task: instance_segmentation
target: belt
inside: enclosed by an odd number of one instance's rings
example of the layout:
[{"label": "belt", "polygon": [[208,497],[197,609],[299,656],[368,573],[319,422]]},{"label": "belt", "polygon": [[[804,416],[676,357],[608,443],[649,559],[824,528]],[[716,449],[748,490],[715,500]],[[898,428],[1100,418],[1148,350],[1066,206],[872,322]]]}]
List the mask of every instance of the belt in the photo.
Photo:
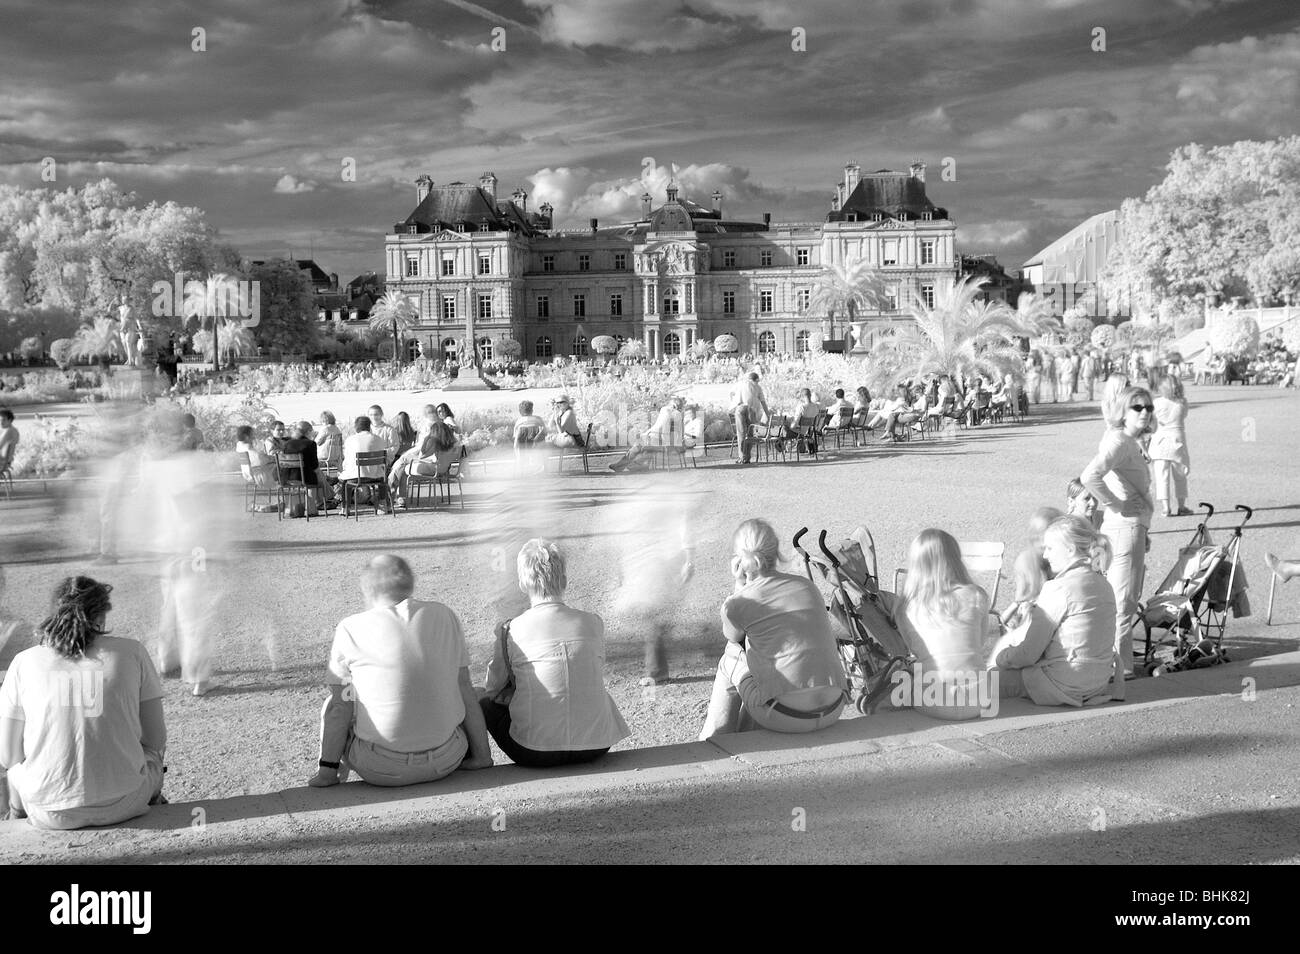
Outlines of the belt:
[{"label": "belt", "polygon": [[819,719],[830,714],[843,705],[847,699],[842,695],[834,701],[817,709],[809,711],[797,710],[784,705],[778,701],[774,700],[767,704],[771,711],[794,718],[813,719]]},{"label": "belt", "polygon": [[434,753],[442,746],[437,746],[431,749],[414,752],[402,752],[390,749],[377,743],[362,739],[358,737],[356,741],[367,746],[380,755],[393,761],[403,762],[410,764],[432,760]]}]

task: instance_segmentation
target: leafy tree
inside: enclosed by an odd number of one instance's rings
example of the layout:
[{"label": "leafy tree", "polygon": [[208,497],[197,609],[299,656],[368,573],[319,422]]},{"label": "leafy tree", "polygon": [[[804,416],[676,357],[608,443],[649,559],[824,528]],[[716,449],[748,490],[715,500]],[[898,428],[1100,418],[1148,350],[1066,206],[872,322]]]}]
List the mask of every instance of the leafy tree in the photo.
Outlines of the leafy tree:
[{"label": "leafy tree", "polygon": [[493,353],[495,358],[500,359],[509,359],[518,358],[522,353],[522,345],[516,340],[508,336],[504,336],[496,339],[493,344]]},{"label": "leafy tree", "polygon": [[1223,315],[1211,328],[1208,337],[1209,344],[1216,353],[1252,357],[1258,352],[1260,341],[1260,331],[1257,323],[1252,316],[1242,313]]},{"label": "leafy tree", "polygon": [[369,320],[370,327],[378,332],[383,332],[392,335],[395,362],[400,363],[402,349],[399,340],[416,327],[420,321],[418,312],[408,299],[394,291],[388,291],[373,308]]},{"label": "leafy tree", "polygon": [[260,305],[260,322],[251,329],[257,345],[268,350],[313,353],[317,350],[318,324],[312,288],[308,279],[292,260],[275,260],[256,265],[249,265],[244,272],[246,279],[257,283]]},{"label": "leafy tree", "polygon": [[614,355],[617,351],[617,345],[616,341],[612,336],[606,335],[598,335],[591,340],[591,349],[595,354],[602,355]]},{"label": "leafy tree", "polygon": [[1120,234],[1103,271],[1102,283],[1112,300],[1126,292],[1137,292],[1134,314],[1150,313],[1161,299],[1173,295],[1191,298],[1199,294],[1249,297],[1261,304],[1280,302],[1300,294],[1300,135],[1265,142],[1245,141],[1208,149],[1192,143],[1172,153],[1165,179],[1151,188],[1143,199],[1126,199],[1121,208]]},{"label": "leafy tree", "polygon": [[618,358],[623,361],[632,361],[643,360],[647,355],[647,348],[643,341],[636,339],[629,339],[623,344],[618,353]]},{"label": "leafy tree", "polygon": [[736,353],[739,349],[739,344],[738,340],[734,335],[728,334],[722,334],[715,338],[713,343],[716,353],[721,354],[731,354]]}]

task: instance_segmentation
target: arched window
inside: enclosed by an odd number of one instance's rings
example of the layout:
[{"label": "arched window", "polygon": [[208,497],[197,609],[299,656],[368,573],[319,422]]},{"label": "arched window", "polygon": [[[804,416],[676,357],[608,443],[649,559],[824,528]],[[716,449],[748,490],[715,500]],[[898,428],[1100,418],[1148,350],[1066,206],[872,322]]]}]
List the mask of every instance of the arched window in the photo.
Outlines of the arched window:
[{"label": "arched window", "polygon": [[775,353],[775,336],[773,332],[769,331],[763,331],[758,338],[758,352],[761,354],[770,354]]},{"label": "arched window", "polygon": [[810,332],[805,330],[797,333],[796,338],[796,352],[808,352],[810,349]]},{"label": "arched window", "polygon": [[455,338],[449,337],[443,339],[441,343],[441,350],[445,357],[453,357],[457,352],[457,342]]},{"label": "arched window", "polygon": [[418,339],[408,339],[405,346],[407,360],[413,362],[421,357],[422,350]]},{"label": "arched window", "polygon": [[671,315],[676,315],[680,313],[680,299],[679,292],[676,286],[672,285],[667,288],[664,294],[662,314],[666,316]]},{"label": "arched window", "polygon": [[574,355],[581,357],[587,357],[589,354],[589,348],[588,341],[585,335],[580,334],[576,338],[574,349]]},{"label": "arched window", "polygon": [[664,337],[663,346],[664,354],[668,356],[675,356],[681,354],[681,337],[676,333],[669,333]]},{"label": "arched window", "polygon": [[538,358],[550,358],[553,354],[553,349],[551,339],[545,335],[537,339],[535,346],[535,356]]},{"label": "arched window", "polygon": [[484,337],[478,338],[478,347],[481,359],[484,361],[491,361],[493,358],[493,345],[491,337]]}]

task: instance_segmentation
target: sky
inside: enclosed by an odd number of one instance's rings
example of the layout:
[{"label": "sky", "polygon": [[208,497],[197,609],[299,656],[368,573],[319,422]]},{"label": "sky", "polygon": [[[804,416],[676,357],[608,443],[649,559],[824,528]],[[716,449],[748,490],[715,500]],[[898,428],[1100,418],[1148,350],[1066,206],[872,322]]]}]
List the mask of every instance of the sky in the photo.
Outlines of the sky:
[{"label": "sky", "polygon": [[[1010,271],[1085,218],[1143,193],[1161,179],[1171,151],[1192,141],[1209,146],[1300,132],[1300,1],[1282,0],[573,0],[219,0],[212,2],[117,0],[0,0],[0,183],[63,189],[108,176],[141,199],[201,207],[224,238],[248,257],[311,256],[343,280],[383,266],[383,235],[415,207],[415,177],[471,182],[493,170],[503,195],[522,185],[532,207],[549,200],[560,228],[636,219],[647,188],[660,203],[670,176],[701,205],[718,188],[730,216],[805,222],[822,221],[846,162],[904,171],[914,159],[926,162],[929,197],[956,219],[961,253],[993,253]],[[40,179],[45,157],[55,159],[53,184]]]}]

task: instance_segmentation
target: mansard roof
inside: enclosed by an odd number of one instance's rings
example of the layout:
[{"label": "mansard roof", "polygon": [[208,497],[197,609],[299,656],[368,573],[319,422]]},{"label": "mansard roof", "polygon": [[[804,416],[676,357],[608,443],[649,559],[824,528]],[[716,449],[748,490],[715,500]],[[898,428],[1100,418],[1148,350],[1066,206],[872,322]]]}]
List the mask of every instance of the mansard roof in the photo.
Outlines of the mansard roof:
[{"label": "mansard roof", "polygon": [[840,208],[828,214],[827,221],[852,220],[856,212],[856,218],[865,218],[877,212],[897,218],[918,218],[927,212],[937,219],[948,218],[947,210],[934,205],[927,197],[923,180],[913,175],[884,169],[862,176]]},{"label": "mansard roof", "polygon": [[522,231],[530,234],[542,227],[542,216],[521,211],[512,200],[497,204],[482,187],[455,181],[447,185],[434,187],[402,224],[406,226],[414,225],[422,232],[444,229],[455,230],[462,222],[472,231],[479,231],[486,224],[488,231]]}]

